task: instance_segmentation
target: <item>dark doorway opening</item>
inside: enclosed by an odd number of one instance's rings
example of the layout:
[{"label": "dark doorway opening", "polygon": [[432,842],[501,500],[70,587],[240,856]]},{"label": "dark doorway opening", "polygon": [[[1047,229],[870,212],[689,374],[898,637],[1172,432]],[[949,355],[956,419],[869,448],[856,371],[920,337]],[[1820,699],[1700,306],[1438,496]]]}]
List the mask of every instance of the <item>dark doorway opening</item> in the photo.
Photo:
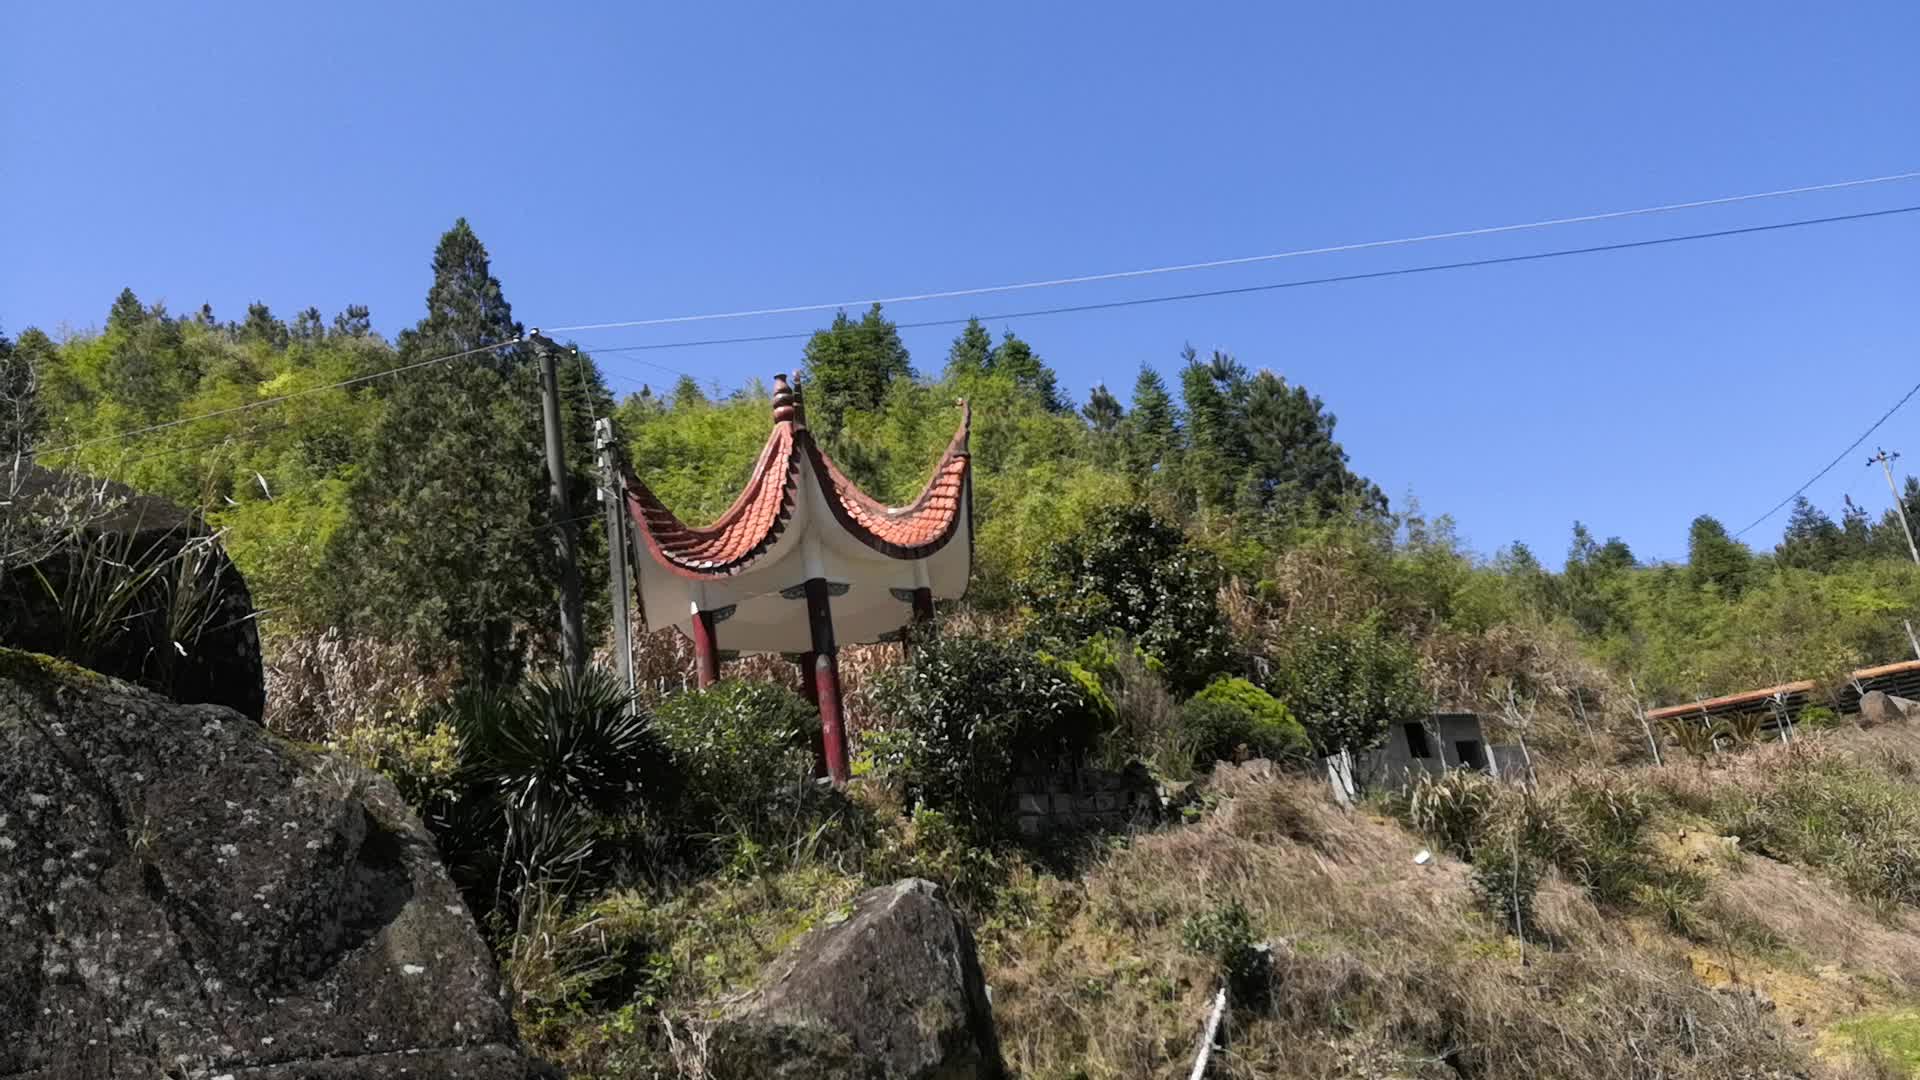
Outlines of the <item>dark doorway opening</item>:
[{"label": "dark doorway opening", "polygon": [[1455,742],[1456,755],[1462,764],[1474,770],[1485,771],[1489,764],[1481,741],[1477,739],[1462,739]]},{"label": "dark doorway opening", "polygon": [[1408,723],[1403,726],[1411,757],[1418,759],[1427,759],[1433,756],[1432,750],[1425,727],[1419,723]]}]

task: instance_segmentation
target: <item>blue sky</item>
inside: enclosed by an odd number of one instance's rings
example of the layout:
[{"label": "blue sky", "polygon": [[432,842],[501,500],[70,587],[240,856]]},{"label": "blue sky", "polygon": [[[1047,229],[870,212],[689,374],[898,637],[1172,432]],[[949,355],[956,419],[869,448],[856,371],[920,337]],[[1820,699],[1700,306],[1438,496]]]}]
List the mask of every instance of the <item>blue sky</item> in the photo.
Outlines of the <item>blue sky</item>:
[{"label": "blue sky", "polygon": [[[9,4],[0,15],[0,325],[95,326],[122,285],[183,311],[206,301],[230,318],[259,298],[281,313],[365,302],[388,334],[419,318],[433,243],[457,215],[473,221],[522,320],[552,326],[910,293],[1467,228],[1920,170],[1920,6],[1908,4],[1323,5],[1006,4],[854,6],[385,4],[136,6]],[[1099,379],[1124,392],[1142,362],[1173,372],[1183,342],[1274,369],[1325,397],[1356,466],[1394,495],[1455,516],[1467,541],[1486,553],[1517,538],[1556,561],[1576,516],[1648,557],[1683,555],[1688,520],[1709,511],[1737,529],[1796,487],[1920,378],[1920,214],[1662,248],[1098,313],[995,321],[1031,340],[1078,396]],[[1920,204],[1920,181],[1650,218],[895,309],[900,320],[936,319],[1336,274]],[[730,384],[797,364],[793,342],[604,356],[616,388],[673,380],[641,359]],[[811,329],[823,315],[576,335],[588,347]],[[1808,493],[1836,512],[1843,493],[1876,510],[1889,501],[1878,474],[1848,460]],[[1875,440],[1920,456],[1920,403],[1892,419]],[[951,329],[906,335],[922,368],[938,369]],[[1778,518],[1749,537],[1772,543]]]}]

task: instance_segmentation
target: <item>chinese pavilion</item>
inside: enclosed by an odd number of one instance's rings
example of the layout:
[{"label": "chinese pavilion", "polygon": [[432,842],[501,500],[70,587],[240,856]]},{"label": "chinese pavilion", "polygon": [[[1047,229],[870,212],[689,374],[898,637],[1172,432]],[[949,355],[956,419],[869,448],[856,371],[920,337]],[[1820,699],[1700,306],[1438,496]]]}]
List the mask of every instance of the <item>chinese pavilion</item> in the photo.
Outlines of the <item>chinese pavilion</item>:
[{"label": "chinese pavilion", "polygon": [[837,785],[848,778],[837,656],[839,644],[903,640],[909,624],[931,619],[936,599],[959,598],[967,587],[971,566],[970,412],[963,400],[960,426],[916,501],[902,507],[887,507],[860,490],[821,449],[808,430],[799,387],[777,374],[772,402],[773,428],[742,491],[722,516],[704,528],[686,525],[639,480],[627,476],[626,506],[637,536],[638,592],[648,627],[679,626],[694,642],[699,685],[714,683],[724,654],[780,653],[797,659],[807,697],[819,703],[827,770]]}]

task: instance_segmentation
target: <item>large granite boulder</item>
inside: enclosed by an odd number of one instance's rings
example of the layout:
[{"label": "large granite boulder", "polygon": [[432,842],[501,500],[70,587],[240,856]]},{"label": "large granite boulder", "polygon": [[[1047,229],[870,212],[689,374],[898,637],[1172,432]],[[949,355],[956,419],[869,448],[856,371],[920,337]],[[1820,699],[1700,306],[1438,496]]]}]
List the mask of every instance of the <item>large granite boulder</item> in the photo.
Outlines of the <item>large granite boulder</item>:
[{"label": "large granite boulder", "polygon": [[813,929],[763,972],[761,987],[749,1000],[733,1008],[713,1031],[708,1047],[707,1074],[717,1080],[965,1080],[1001,1077],[1004,1072],[985,986],[972,937],[961,918],[939,898],[937,886],[919,878],[863,892],[845,918]]},{"label": "large granite boulder", "polygon": [[229,708],[183,704],[43,656],[0,649],[0,1077],[45,1080],[122,1077],[332,1078],[447,1077],[499,1080],[535,1075],[503,1007],[494,962],[423,829],[388,781],[334,757],[284,743]]},{"label": "large granite boulder", "polygon": [[1920,716],[1920,703],[1876,690],[1863,695],[1859,701],[1858,712],[1862,723],[1868,726],[1904,722]]},{"label": "large granite boulder", "polygon": [[265,708],[264,670],[252,603],[246,583],[204,521],[186,508],[109,481],[91,480],[34,467],[24,474],[16,501],[30,513],[35,504],[76,503],[74,534],[34,566],[0,567],[0,646],[53,655],[159,691],[180,702],[221,704],[259,721]]}]

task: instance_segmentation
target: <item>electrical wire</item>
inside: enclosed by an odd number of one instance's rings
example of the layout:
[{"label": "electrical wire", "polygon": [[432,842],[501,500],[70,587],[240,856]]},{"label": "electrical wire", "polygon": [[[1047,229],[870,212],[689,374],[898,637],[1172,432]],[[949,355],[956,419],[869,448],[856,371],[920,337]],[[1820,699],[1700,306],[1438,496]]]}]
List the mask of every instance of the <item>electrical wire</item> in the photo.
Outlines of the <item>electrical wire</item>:
[{"label": "electrical wire", "polygon": [[[961,325],[977,318],[984,322],[1088,312],[1307,287],[1530,262],[1572,256],[1636,249],[1914,213],[1920,210],[1920,205],[1900,207],[1631,241],[1373,271],[1210,290],[1001,313],[991,315],[895,323],[898,330]],[[814,331],[781,333],[595,348],[595,355],[812,338]]]},{"label": "electrical wire", "polygon": [[1916,383],[1898,401],[1823,468],[1766,512],[1732,535],[1737,539],[1777,513],[1833,469],[1915,396],[1920,393],[1920,383]]},{"label": "electrical wire", "polygon": [[1145,268],[905,295],[678,316],[552,327],[551,332],[583,332],[824,311],[881,304],[892,305],[1057,287],[1262,263],[1286,259],[1468,238],[1665,213],[1920,179],[1920,170],[1900,173],[1783,189],[1519,223],[1458,230]]},{"label": "electrical wire", "polygon": [[[1082,304],[980,316],[985,322],[1117,309],[1280,290],[1539,261],[1581,255],[1664,246],[1679,243],[1894,216],[1920,211],[1920,205],[1906,206],[1647,239],[1529,253],[1210,290]],[[279,404],[309,395],[362,383],[521,344],[524,339],[516,338],[238,405],[87,439],[38,452],[44,455],[58,454]],[[596,355],[811,338],[814,331],[607,347],[591,351]],[[900,330],[965,324],[970,317],[897,323]],[[690,377],[687,373],[645,361],[635,361]]]}]

